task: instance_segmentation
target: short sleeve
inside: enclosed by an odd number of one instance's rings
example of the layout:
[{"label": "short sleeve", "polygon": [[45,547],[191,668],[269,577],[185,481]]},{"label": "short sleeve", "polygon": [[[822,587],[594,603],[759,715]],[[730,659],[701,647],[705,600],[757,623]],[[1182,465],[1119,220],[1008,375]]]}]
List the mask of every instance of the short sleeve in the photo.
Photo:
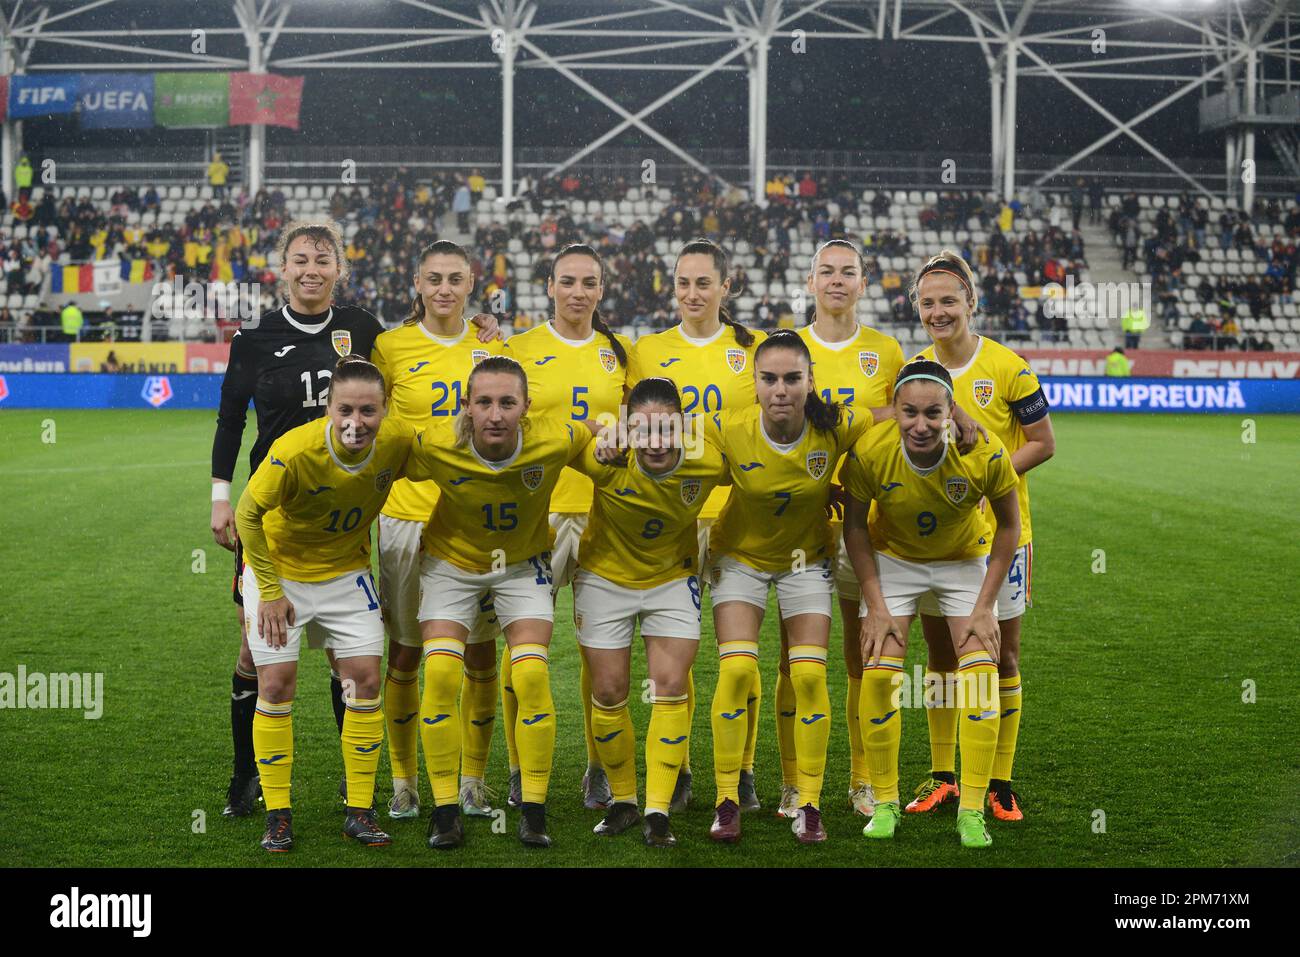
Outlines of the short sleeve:
[{"label": "short sleeve", "polygon": [[1011,455],[999,440],[997,446],[990,456],[988,462],[984,494],[988,499],[997,499],[1017,489],[1019,478],[1011,461]]},{"label": "short sleeve", "polygon": [[840,482],[847,492],[856,499],[868,504],[874,497],[872,493],[875,487],[875,483],[869,474],[868,445],[865,441],[859,440],[850,448],[840,472]]}]

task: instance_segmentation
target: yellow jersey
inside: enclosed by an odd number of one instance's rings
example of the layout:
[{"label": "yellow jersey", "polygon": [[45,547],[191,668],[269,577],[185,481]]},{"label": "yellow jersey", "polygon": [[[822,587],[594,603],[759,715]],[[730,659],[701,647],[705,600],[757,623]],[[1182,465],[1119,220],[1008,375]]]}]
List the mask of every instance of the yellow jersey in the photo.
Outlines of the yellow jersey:
[{"label": "yellow jersey", "polygon": [[[1027,441],[1022,424],[1037,422],[1048,415],[1048,407],[1038,378],[1025,360],[1005,345],[980,335],[975,352],[966,366],[949,369],[954,385],[954,398],[958,404],[993,435],[997,436],[1011,453],[1018,451]],[[1018,545],[1026,545],[1032,538],[1027,475],[1020,475],[1018,493],[1020,509],[1021,533]],[[921,352],[917,358],[936,359],[933,344]]]},{"label": "yellow jersey", "polygon": [[[358,459],[341,447],[328,416],[292,429],[276,440],[248,483],[244,493],[266,512],[261,523],[278,577],[301,582],[324,581],[350,571],[370,568],[370,526],[386,501],[394,481],[404,473],[416,429],[399,419],[385,418],[369,450]],[[263,594],[276,595],[280,590],[275,579],[265,580],[257,563],[250,559]]]},{"label": "yellow jersey", "polygon": [[646,589],[698,573],[698,544],[696,528],[698,515],[710,492],[731,478],[719,447],[707,441],[700,443],[701,455],[689,457],[684,450],[674,469],[657,477],[644,471],[634,452],[629,452],[626,466],[604,465],[596,461],[594,442],[573,465],[592,479],[596,489],[590,520],[580,542],[580,566],[614,583],[631,589]]},{"label": "yellow jersey", "polygon": [[[388,415],[421,429],[430,419],[453,419],[461,410],[466,382],[473,367],[486,357],[506,353],[505,344],[497,340],[486,343],[478,341],[474,328],[467,323],[459,336],[451,338],[436,337],[422,323],[416,322],[383,332],[375,340],[370,359],[384,375],[388,398]],[[382,514],[401,520],[427,522],[438,499],[438,486],[432,482],[412,482],[408,478],[396,481]]]},{"label": "yellow jersey", "polygon": [[[664,331],[640,337],[636,342],[628,383],[630,388],[642,379],[661,376],[674,380],[681,394],[683,411],[688,414],[706,414],[722,410],[741,409],[755,404],[754,353],[767,334],[753,329],[754,341],[747,347],[739,345],[732,328],[725,324],[712,336],[701,340],[687,336],[679,324]],[[717,519],[728,497],[728,487],[720,487],[709,497],[699,515],[702,520]]]},{"label": "yellow jersey", "polygon": [[555,416],[528,416],[521,420],[522,428],[516,451],[506,460],[491,463],[480,456],[471,443],[457,447],[454,420],[435,420],[416,436],[406,474],[416,480],[434,480],[442,491],[422,536],[425,553],[445,560],[466,572],[480,574],[493,570],[495,553],[508,565],[533,558],[548,550],[550,499],[563,470],[593,439],[586,427]]},{"label": "yellow jersey", "polygon": [[868,525],[873,548],[895,558],[915,562],[968,560],[990,554],[992,539],[991,525],[979,505],[982,496],[994,500],[1017,488],[1017,477],[1005,445],[994,436],[963,456],[945,443],[943,458],[929,469],[918,469],[907,456],[897,422],[891,419],[875,425],[853,445],[842,472],[843,487],[855,498],[865,503],[875,502]]},{"label": "yellow jersey", "polygon": [[[607,337],[598,331],[582,341],[563,339],[550,321],[511,337],[508,344],[509,354],[523,366],[528,378],[531,415],[548,415],[583,421],[605,413],[617,417],[624,398],[628,369],[619,363]],[[588,513],[592,504],[592,487],[590,479],[570,469],[565,469],[551,498],[551,511],[559,513]],[[630,358],[632,350],[631,340],[620,335],[614,335]]]},{"label": "yellow jersey", "polygon": [[839,423],[832,432],[820,432],[807,423],[800,438],[788,445],[778,445],[770,439],[762,425],[759,405],[709,415],[705,433],[721,448],[727,459],[733,490],[711,534],[710,551],[715,554],[728,555],[761,571],[776,572],[788,570],[800,553],[807,564],[832,557],[830,524],[826,512],[829,490],[839,460],[871,423],[871,417],[844,408]]}]

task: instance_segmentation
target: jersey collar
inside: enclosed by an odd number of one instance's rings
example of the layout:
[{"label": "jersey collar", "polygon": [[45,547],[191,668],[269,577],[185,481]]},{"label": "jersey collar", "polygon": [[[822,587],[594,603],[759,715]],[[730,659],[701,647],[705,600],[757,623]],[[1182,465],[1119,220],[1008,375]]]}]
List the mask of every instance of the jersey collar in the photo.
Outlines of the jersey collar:
[{"label": "jersey collar", "polygon": [[349,474],[357,474],[369,464],[374,455],[377,439],[371,444],[365,456],[359,463],[352,465],[347,464],[340,459],[334,447],[332,420],[325,416],[325,431],[326,447],[332,460],[339,467]]},{"label": "jersey collar", "polygon": [[311,335],[318,333],[325,329],[331,323],[333,312],[332,305],[327,311],[323,320],[315,324],[302,323],[294,318],[287,303],[282,309],[282,315],[290,325],[301,332]]},{"label": "jersey collar", "polygon": [[767,433],[760,414],[758,418],[758,422],[760,429],[760,433],[767,444],[775,451],[782,455],[787,455],[797,447],[804,440],[808,433],[809,424],[806,418],[801,432],[797,439],[793,442],[787,445],[783,445],[774,441]]},{"label": "jersey collar", "polygon": [[847,348],[860,338],[863,326],[859,323],[856,324],[856,330],[850,338],[839,342],[830,342],[823,339],[815,332],[815,323],[807,326],[809,336],[817,343],[823,347],[832,351],[840,351]]},{"label": "jersey collar", "polygon": [[713,334],[704,338],[698,338],[692,337],[686,334],[680,321],[676,327],[675,327],[680,337],[687,343],[693,346],[700,347],[707,346],[718,340],[728,328],[726,324],[720,322],[720,328]]},{"label": "jersey collar", "polygon": [[900,446],[900,450],[905,461],[912,471],[921,476],[927,476],[940,469],[946,460],[946,454],[948,446],[946,441],[943,446],[943,451],[940,457],[934,465],[928,468],[922,468],[914,464],[908,455],[902,436],[900,435],[899,440]]},{"label": "jersey collar", "polygon": [[471,438],[468,444],[471,452],[478,461],[486,467],[494,471],[500,472],[512,465],[517,459],[522,451],[523,439],[522,428],[519,432],[515,449],[507,459],[499,461],[491,461],[484,458],[477,450]]},{"label": "jersey collar", "polygon": [[417,321],[415,324],[426,337],[431,341],[440,345],[447,346],[453,346],[459,344],[464,338],[468,331],[468,324],[462,316],[462,328],[460,332],[452,337],[444,337],[438,336],[428,330],[424,325],[422,321]]},{"label": "jersey collar", "polygon": [[595,338],[596,333],[594,329],[590,335],[582,340],[573,340],[563,337],[555,328],[553,322],[547,320],[545,327],[555,339],[564,344],[573,348],[578,348],[590,344]]},{"label": "jersey collar", "polygon": [[[954,380],[967,373],[972,367],[979,356],[985,341],[985,337],[977,335],[977,346],[970,359],[961,367],[947,369]],[[937,348],[934,351],[936,361],[938,361]]]}]

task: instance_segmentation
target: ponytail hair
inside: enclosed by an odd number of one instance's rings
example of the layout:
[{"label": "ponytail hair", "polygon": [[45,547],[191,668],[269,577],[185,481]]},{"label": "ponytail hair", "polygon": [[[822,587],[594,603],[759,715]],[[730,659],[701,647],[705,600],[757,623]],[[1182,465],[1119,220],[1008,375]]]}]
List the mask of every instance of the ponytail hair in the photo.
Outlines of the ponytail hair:
[{"label": "ponytail hair", "polygon": [[359,354],[348,354],[338,360],[327,388],[327,402],[332,398],[334,387],[342,382],[355,381],[369,382],[378,386],[382,394],[386,394],[386,383],[383,375],[377,366]]},{"label": "ponytail hair", "polygon": [[522,366],[511,357],[502,355],[492,355],[480,361],[471,371],[467,379],[465,389],[465,400],[455,422],[456,447],[461,448],[466,447],[471,440],[473,431],[472,420],[468,411],[475,377],[484,373],[503,373],[513,375],[518,379],[524,400],[528,401],[528,383],[527,376]]},{"label": "ponytail hair", "polygon": [[[549,278],[553,283],[558,262],[566,256],[579,255],[585,256],[595,261],[600,271],[600,281],[603,287],[605,272],[604,261],[594,248],[585,243],[571,243],[562,248],[552,260]],[[628,363],[626,350],[601,316],[597,308],[592,313],[592,328],[606,337],[619,365],[626,368]]]},{"label": "ponytail hair", "polygon": [[953,275],[961,282],[965,290],[968,304],[973,311],[977,301],[975,276],[970,266],[958,252],[945,248],[926,262],[916,273],[908,288],[909,299],[915,308],[917,304],[919,284],[926,275],[932,272],[940,272]]},{"label": "ponytail hair", "polygon": [[[714,266],[718,273],[720,283],[726,281],[730,275],[730,257],[720,245],[706,238],[697,238],[685,244],[678,252],[675,263],[674,270],[682,257],[688,255],[707,255],[712,258]],[[755,337],[750,330],[735,319],[731,311],[725,295],[719,310],[719,318],[722,323],[732,328],[737,345],[747,348],[754,343]]]},{"label": "ponytail hair", "polygon": [[950,372],[940,363],[934,360],[918,358],[905,363],[897,375],[893,388],[893,395],[896,402],[898,398],[900,386],[911,380],[918,379],[936,382],[944,387],[948,398],[948,406],[953,406],[953,384]]},{"label": "ponytail hair", "polygon": [[[832,432],[838,425],[841,419],[842,407],[838,402],[826,402],[811,388],[806,396],[805,409],[805,417],[815,430],[823,432]],[[803,338],[792,330],[778,330],[760,343],[755,353],[755,362],[756,370],[763,354],[772,349],[782,349],[796,353],[801,356],[807,364],[811,375],[812,359],[811,354]]]},{"label": "ponytail hair", "polygon": [[[473,284],[473,266],[468,252],[460,245],[449,240],[437,240],[425,246],[421,252],[417,261],[417,273],[427,259],[434,255],[452,255],[464,259]],[[409,313],[403,321],[403,325],[411,325],[423,321],[425,314],[422,298],[417,291],[414,297]]]},{"label": "ponytail hair", "polygon": [[669,407],[676,413],[682,413],[683,409],[680,394],[674,381],[666,377],[652,377],[641,380],[631,389],[627,401],[627,406],[630,411],[650,403],[658,403]]}]

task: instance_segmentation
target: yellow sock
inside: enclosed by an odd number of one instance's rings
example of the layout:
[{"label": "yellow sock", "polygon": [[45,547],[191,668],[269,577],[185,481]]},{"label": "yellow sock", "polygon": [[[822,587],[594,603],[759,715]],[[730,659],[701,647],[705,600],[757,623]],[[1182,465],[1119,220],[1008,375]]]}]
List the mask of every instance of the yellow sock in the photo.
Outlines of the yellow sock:
[{"label": "yellow sock", "polygon": [[925,697],[925,706],[929,732],[932,771],[955,773],[958,717],[958,709],[955,705],[956,697],[956,673],[927,671],[924,680],[926,692]]},{"label": "yellow sock", "polygon": [[861,732],[876,803],[899,802],[898,770],[902,712],[895,698],[897,679],[903,673],[903,658],[881,656],[875,665],[865,665],[861,681],[861,697],[859,711]]},{"label": "yellow sock", "polygon": [[657,812],[667,815],[676,783],[689,742],[691,718],[686,696],[652,696],[652,709],[646,743],[646,813]]},{"label": "yellow sock", "polygon": [[847,679],[846,718],[849,736],[850,750],[850,787],[855,788],[861,784],[870,784],[870,773],[863,744],[859,713],[861,693],[861,675],[850,674]]},{"label": "yellow sock", "polygon": [[492,739],[496,714],[497,692],[497,671],[494,667],[486,670],[465,669],[462,681],[460,710],[462,743],[461,770],[462,777],[483,779]]},{"label": "yellow sock", "polygon": [[588,767],[600,767],[600,760],[598,750],[594,739],[592,725],[592,691],[590,671],[584,655],[580,652],[579,656],[580,666],[580,693],[583,706],[583,718],[584,730],[587,752],[587,761]]},{"label": "yellow sock", "polygon": [[392,670],[391,666],[386,674],[383,695],[383,705],[392,773],[395,782],[415,778],[418,774],[418,735],[419,691],[417,671],[405,672]]},{"label": "yellow sock", "polygon": [[345,713],[340,739],[347,785],[348,807],[369,808],[373,802],[376,775],[384,731],[385,719],[379,699],[345,698]]},{"label": "yellow sock", "polygon": [[982,650],[960,656],[958,664],[958,699],[960,706],[959,736],[961,751],[960,809],[982,809],[987,792],[998,741],[999,711],[997,665],[987,651]]},{"label": "yellow sock", "polygon": [[826,667],[827,649],[810,645],[800,645],[789,648],[790,676],[795,695],[797,716],[793,726],[797,764],[797,785],[800,793],[799,806],[809,804],[818,809],[824,775],[831,720]]},{"label": "yellow sock", "polygon": [[266,810],[290,809],[290,790],[293,753],[292,700],[280,703],[270,703],[257,697],[253,725],[253,742]]},{"label": "yellow sock", "polygon": [[776,715],[778,748],[780,757],[783,785],[793,787],[797,781],[797,771],[796,748],[794,738],[794,724],[796,708],[794,691],[790,676],[778,670],[776,694]]},{"label": "yellow sock", "polygon": [[696,701],[695,686],[693,675],[693,667],[687,672],[687,690],[685,700],[687,711],[687,727],[686,732],[687,738],[683,743],[684,750],[680,765],[681,769],[689,773],[691,769],[690,762],[690,739],[689,732],[693,725]]},{"label": "yellow sock", "polygon": [[556,735],[556,719],[549,679],[548,649],[540,644],[520,644],[510,649],[512,678],[518,705],[518,722],[515,732],[520,764],[523,802],[544,803],[547,795]]},{"label": "yellow sock", "polygon": [[758,667],[758,643],[745,640],[719,643],[719,674],[711,709],[717,805],[728,799],[738,804],[738,788],[740,767],[748,728],[744,717],[748,710],[747,703]]},{"label": "yellow sock", "polygon": [[636,803],[637,791],[635,756],[635,734],[626,699],[616,705],[607,707],[591,699],[592,733],[600,765],[606,770],[614,802]]},{"label": "yellow sock", "polygon": [[502,654],[499,676],[501,694],[503,729],[506,741],[509,768],[512,773],[520,767],[515,735],[515,729],[518,712],[518,701],[512,683],[512,676],[509,647],[504,647]]},{"label": "yellow sock", "polygon": [[455,638],[439,637],[424,640],[424,689],[420,708],[421,738],[435,806],[444,806],[458,803],[458,775],[461,753],[461,729],[457,703],[463,667],[464,643]]},{"label": "yellow sock", "polygon": [[992,770],[992,778],[1009,782],[1012,778],[1012,772],[1022,711],[1022,701],[1021,678],[1018,673],[1010,677],[999,679],[999,692],[1001,712],[996,753]]},{"label": "yellow sock", "polygon": [[755,671],[752,687],[747,701],[748,713],[748,725],[741,765],[742,770],[753,773],[761,700],[761,672]]}]

